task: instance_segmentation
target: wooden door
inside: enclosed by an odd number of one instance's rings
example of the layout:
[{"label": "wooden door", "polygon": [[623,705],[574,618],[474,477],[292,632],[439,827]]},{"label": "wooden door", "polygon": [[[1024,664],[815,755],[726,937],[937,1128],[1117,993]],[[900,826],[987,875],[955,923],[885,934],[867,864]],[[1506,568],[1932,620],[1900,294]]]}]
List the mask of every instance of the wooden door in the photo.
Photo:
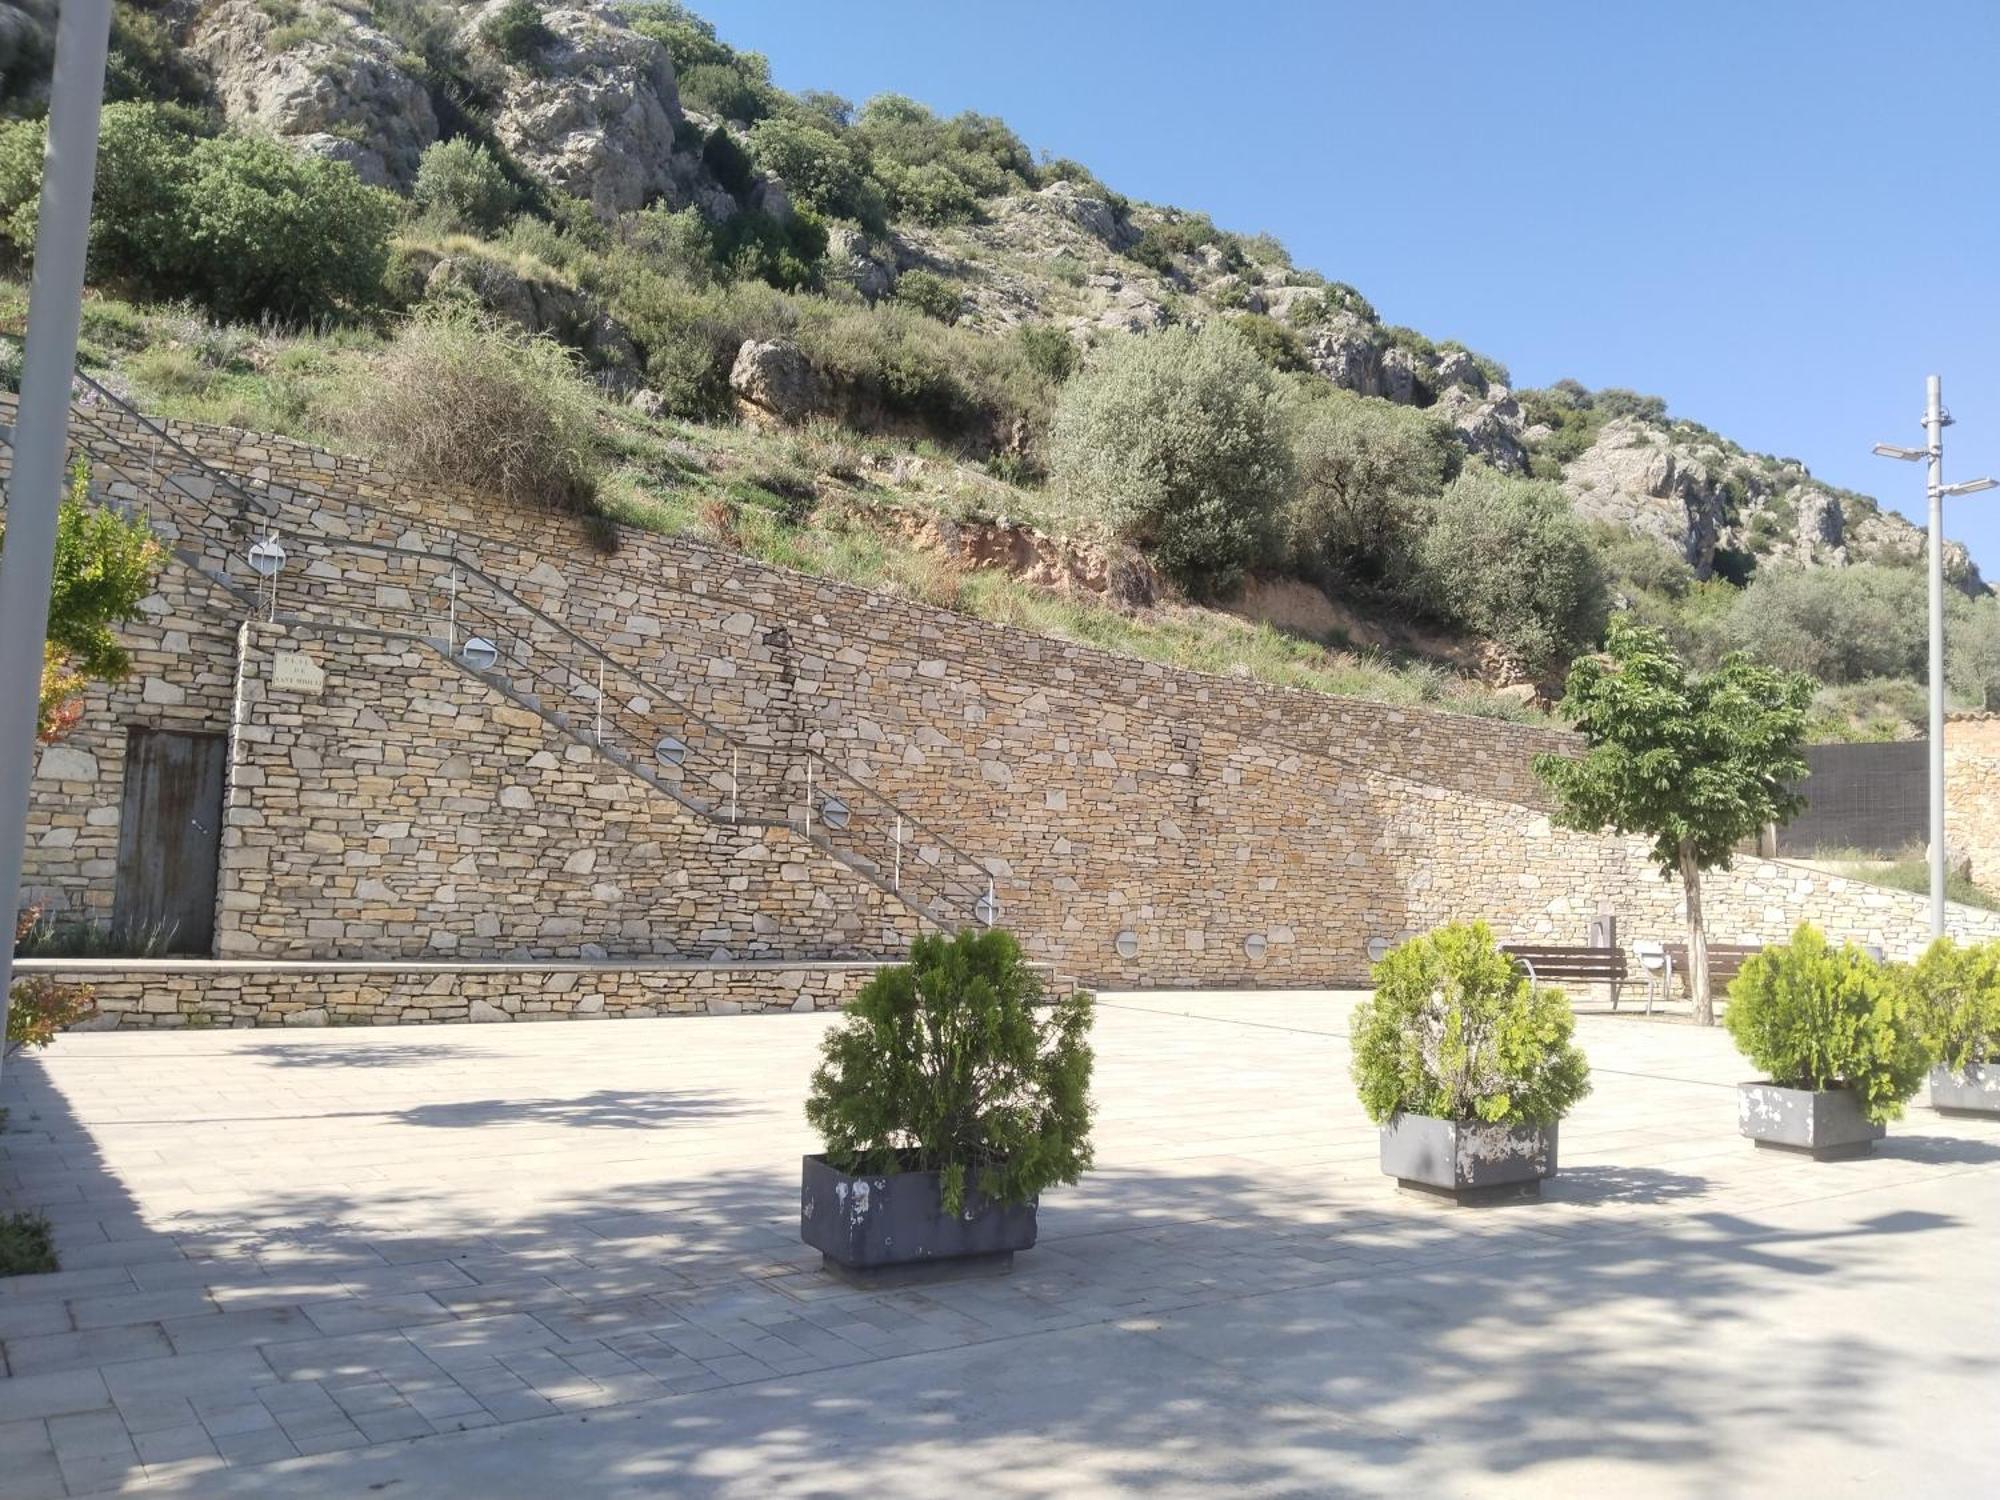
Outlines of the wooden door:
[{"label": "wooden door", "polygon": [[128,730],[113,927],[131,943],[158,939],[164,952],[207,956],[212,952],[227,741],[224,735],[161,730],[133,726]]}]

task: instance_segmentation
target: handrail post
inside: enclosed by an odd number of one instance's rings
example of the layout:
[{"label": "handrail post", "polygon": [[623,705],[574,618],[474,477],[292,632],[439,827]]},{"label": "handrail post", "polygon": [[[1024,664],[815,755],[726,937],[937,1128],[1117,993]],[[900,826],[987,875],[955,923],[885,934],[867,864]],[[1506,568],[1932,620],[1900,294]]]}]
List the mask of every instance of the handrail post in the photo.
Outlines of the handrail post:
[{"label": "handrail post", "polygon": [[809,840],[812,832],[812,784],[813,758],[809,753],[806,758],[805,832]]},{"label": "handrail post", "polygon": [[903,838],[903,818],[899,811],[896,819],[895,828],[894,872],[894,888],[899,895],[902,887],[900,876],[902,860]]},{"label": "handrail post", "polygon": [[597,664],[596,704],[594,724],[594,737],[601,746],[603,739],[603,711],[604,689],[603,682],[604,676],[602,659]]},{"label": "handrail post", "polygon": [[736,823],[739,818],[738,805],[740,750],[733,746],[729,808],[731,822]]}]

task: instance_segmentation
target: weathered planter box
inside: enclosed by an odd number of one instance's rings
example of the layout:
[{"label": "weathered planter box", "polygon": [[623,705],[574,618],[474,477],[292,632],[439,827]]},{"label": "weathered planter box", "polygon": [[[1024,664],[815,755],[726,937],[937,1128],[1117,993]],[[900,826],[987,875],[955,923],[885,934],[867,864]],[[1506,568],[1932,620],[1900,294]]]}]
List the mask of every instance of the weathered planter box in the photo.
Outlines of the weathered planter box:
[{"label": "weathered planter box", "polygon": [[1806,1090],[1753,1081],[1739,1085],[1739,1129],[1759,1147],[1788,1150],[1810,1155],[1814,1160],[1837,1160],[1869,1154],[1874,1141],[1886,1136],[1886,1128],[1865,1118],[1858,1095],[1850,1089]]},{"label": "weathered planter box", "polygon": [[956,1269],[1005,1270],[1016,1251],[1032,1248],[1037,1238],[1037,1201],[1016,1205],[999,1204],[968,1191],[962,1214],[944,1212],[938,1172],[910,1171],[871,1176],[851,1176],[831,1166],[822,1155],[808,1155],[802,1161],[801,1236],[804,1243],[821,1251],[828,1269],[865,1274],[943,1265]]},{"label": "weathered planter box", "polygon": [[1962,1071],[1955,1073],[1941,1066],[1933,1068],[1929,1078],[1930,1102],[1942,1114],[2000,1116],[2000,1063],[1971,1064]]},{"label": "weathered planter box", "polygon": [[1539,1196],[1540,1182],[1557,1172],[1557,1127],[1460,1121],[1403,1113],[1381,1126],[1381,1161],[1384,1172],[1396,1178],[1402,1188],[1444,1196],[1462,1204]]}]

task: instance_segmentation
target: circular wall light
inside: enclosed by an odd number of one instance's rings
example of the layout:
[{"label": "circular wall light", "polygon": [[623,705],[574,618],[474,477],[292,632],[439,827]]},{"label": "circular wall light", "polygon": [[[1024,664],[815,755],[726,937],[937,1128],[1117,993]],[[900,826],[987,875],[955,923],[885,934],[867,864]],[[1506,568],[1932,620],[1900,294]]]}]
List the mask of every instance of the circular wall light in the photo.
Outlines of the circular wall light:
[{"label": "circular wall light", "polygon": [[287,554],[273,535],[257,542],[248,549],[247,558],[249,565],[255,573],[264,578],[274,577],[284,566]]},{"label": "circular wall light", "polygon": [[1265,935],[1260,933],[1252,933],[1244,939],[1243,948],[1247,957],[1253,960],[1263,959],[1267,950],[1268,941]]},{"label": "circular wall light", "polygon": [[1368,938],[1366,946],[1367,955],[1371,963],[1380,962],[1385,955],[1389,952],[1392,945],[1389,939],[1379,936]]},{"label": "circular wall light", "polygon": [[822,820],[829,828],[840,830],[848,827],[851,816],[848,804],[842,798],[829,794],[822,797],[820,810]]},{"label": "circular wall light", "polygon": [[1138,935],[1131,928],[1119,932],[1114,939],[1114,949],[1121,958],[1129,960],[1137,956],[1140,945]]},{"label": "circular wall light", "polygon": [[689,747],[683,741],[673,735],[667,735],[657,741],[654,750],[656,757],[664,764],[677,767],[683,764]]},{"label": "circular wall light", "polygon": [[496,665],[499,654],[497,646],[487,638],[475,635],[468,637],[460,649],[459,655],[462,662],[475,671],[484,671]]}]

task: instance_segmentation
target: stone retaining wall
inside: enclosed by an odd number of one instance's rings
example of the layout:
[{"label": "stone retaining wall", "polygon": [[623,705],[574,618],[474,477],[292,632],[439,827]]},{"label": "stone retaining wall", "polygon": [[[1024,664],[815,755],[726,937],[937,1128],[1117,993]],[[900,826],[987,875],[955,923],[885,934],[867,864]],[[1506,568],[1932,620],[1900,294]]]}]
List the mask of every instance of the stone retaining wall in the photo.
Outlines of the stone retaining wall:
[{"label": "stone retaining wall", "polygon": [[506,969],[438,966],[334,968],[221,965],[171,968],[84,966],[29,960],[17,965],[19,973],[46,972],[91,988],[98,1012],[85,1029],[165,1029],[577,1020],[837,1009],[849,1001],[878,968],[871,964],[617,967],[521,966]]},{"label": "stone retaining wall", "polygon": [[[1680,893],[1656,875],[1638,843],[1553,831],[1530,760],[1575,742],[1558,731],[1276,688],[1244,679],[1189,673],[1015,631],[681,541],[625,531],[616,556],[601,555],[573,520],[428,490],[393,474],[279,439],[177,425],[182,440],[277,503],[293,560],[280,580],[278,608],[319,622],[414,625],[439,581],[436,566],[345,549],[342,538],[467,555],[560,621],[675,692],[761,758],[747,775],[756,796],[806,753],[824,756],[984,862],[1029,954],[1106,985],[1330,984],[1363,978],[1369,937],[1400,935],[1451,917],[1488,917],[1507,936],[1581,942],[1590,915],[1614,911],[1628,940],[1677,934]],[[500,884],[482,890],[463,922],[411,881],[432,835],[456,849],[449,789],[416,776],[398,779],[392,798],[427,800],[428,835],[376,831],[355,817],[337,851],[282,844],[255,897],[320,924],[327,945],[440,930],[468,957],[508,952],[507,936],[480,930],[480,904],[504,899]],[[1752,861],[1707,887],[1715,936],[1733,941],[1777,941],[1802,917],[1900,953],[1923,939],[1922,899],[1772,862]],[[621,884],[572,931],[540,935],[609,947],[606,937],[691,952],[681,918],[637,917]],[[179,499],[171,503],[182,540],[219,563],[241,553],[253,528]],[[133,432],[118,489],[155,507],[171,464]],[[547,862],[576,848],[540,826],[521,884],[561,890]],[[247,902],[230,925],[248,952],[294,941],[290,929],[258,929]],[[345,867],[355,852],[402,871],[386,897]],[[444,750],[434,762],[471,753],[443,715],[419,716]],[[53,783],[38,806],[88,801],[88,782]],[[376,684],[357,676],[345,711],[361,714]],[[293,765],[293,796],[303,804],[318,773]],[[1989,914],[1958,911],[1960,931],[1990,931]],[[398,662],[387,675],[412,682],[429,667]],[[393,719],[404,724],[422,694],[404,693]],[[91,883],[51,854],[41,869]],[[377,777],[358,764],[347,768],[373,795]],[[1115,950],[1124,932],[1138,940],[1131,959]]]}]

